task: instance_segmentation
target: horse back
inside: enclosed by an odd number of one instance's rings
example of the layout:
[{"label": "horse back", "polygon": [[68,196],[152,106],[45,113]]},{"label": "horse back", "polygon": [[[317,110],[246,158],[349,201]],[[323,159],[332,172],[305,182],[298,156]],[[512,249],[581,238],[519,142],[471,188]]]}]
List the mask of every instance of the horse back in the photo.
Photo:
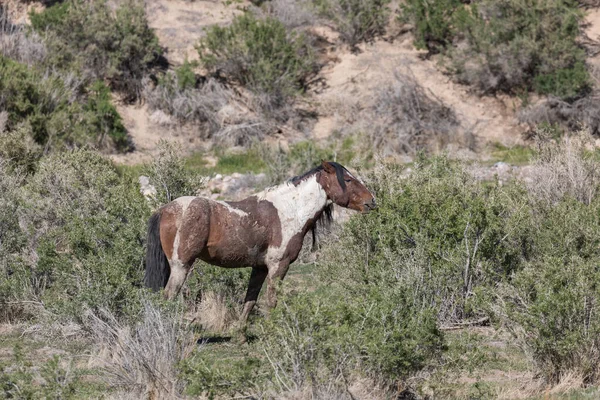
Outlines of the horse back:
[{"label": "horse back", "polygon": [[199,257],[205,261],[225,267],[232,267],[230,268],[264,266],[267,249],[271,246],[278,246],[281,241],[281,227],[277,211],[269,201],[259,200],[255,196],[236,202],[211,202],[211,228],[209,240],[205,249]]},{"label": "horse back", "polygon": [[[278,246],[281,241],[281,226],[276,209],[270,202],[253,197],[237,202],[221,202],[199,197],[182,197],[164,207],[163,213],[167,222],[174,220],[177,231],[173,240],[173,253],[185,264],[191,264],[197,258],[218,266],[234,268],[260,266],[264,265],[266,253],[269,246]],[[173,231],[172,227],[166,227],[170,237]]]}]

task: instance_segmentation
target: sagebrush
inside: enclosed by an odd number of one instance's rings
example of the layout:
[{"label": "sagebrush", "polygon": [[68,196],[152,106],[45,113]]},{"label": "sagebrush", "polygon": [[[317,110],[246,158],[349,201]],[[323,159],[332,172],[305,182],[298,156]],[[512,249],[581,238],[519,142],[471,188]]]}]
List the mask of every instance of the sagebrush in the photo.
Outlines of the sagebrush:
[{"label": "sagebrush", "polygon": [[71,0],[56,4],[40,12],[30,13],[31,25],[35,31],[44,35],[48,54],[44,63],[50,67],[63,70],[70,69],[81,71],[84,77],[89,81],[106,80],[113,89],[121,91],[129,98],[137,98],[141,91],[142,78],[158,65],[162,50],[154,33],[148,25],[143,2],[133,0],[123,2],[113,11],[107,1]]},{"label": "sagebrush", "polygon": [[306,89],[318,69],[313,50],[302,34],[287,30],[281,22],[270,17],[259,19],[249,12],[235,18],[229,27],[212,26],[197,47],[202,62],[209,70],[220,72],[229,79],[247,87],[256,94],[263,94],[268,96],[265,107],[279,108]]}]

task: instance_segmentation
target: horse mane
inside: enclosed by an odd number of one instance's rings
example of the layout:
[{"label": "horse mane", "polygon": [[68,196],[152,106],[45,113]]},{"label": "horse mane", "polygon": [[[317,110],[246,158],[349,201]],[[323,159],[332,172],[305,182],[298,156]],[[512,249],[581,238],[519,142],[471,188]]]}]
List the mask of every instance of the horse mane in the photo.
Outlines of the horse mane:
[{"label": "horse mane", "polygon": [[[316,250],[318,227],[328,230],[333,222],[333,203],[326,205],[318,220],[313,225],[311,228],[312,240],[312,251]],[[294,177],[288,181],[297,186],[303,181],[309,178],[324,169],[322,165],[316,167],[301,175]],[[335,162],[328,162],[335,168],[337,180],[344,191],[347,188],[344,180],[344,173],[348,170],[340,164]]]},{"label": "horse mane", "polygon": [[[318,165],[318,166],[301,175],[291,178],[290,182],[296,186],[303,181],[316,174],[324,169],[322,165]],[[345,167],[340,164],[336,162],[327,162],[335,168],[337,178],[339,183],[343,190],[345,190],[346,186],[344,179],[344,172],[349,172]]]},{"label": "horse mane", "polygon": [[311,228],[312,240],[312,251],[316,250],[317,245],[318,227],[328,231],[330,227],[333,222],[333,203],[331,203],[326,205],[318,220],[315,222]]}]

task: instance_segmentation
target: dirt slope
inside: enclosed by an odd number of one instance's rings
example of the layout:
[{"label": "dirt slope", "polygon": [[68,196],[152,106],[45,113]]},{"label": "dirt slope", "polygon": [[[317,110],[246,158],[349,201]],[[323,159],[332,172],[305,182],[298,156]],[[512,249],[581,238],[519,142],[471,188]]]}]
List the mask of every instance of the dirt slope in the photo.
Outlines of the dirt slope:
[{"label": "dirt slope", "polygon": [[[464,86],[454,83],[442,70],[435,59],[425,59],[422,52],[413,47],[411,34],[405,34],[394,39],[377,40],[374,44],[361,45],[361,52],[353,54],[344,45],[333,48],[327,58],[331,60],[321,72],[325,84],[323,89],[309,95],[311,102],[315,104],[319,115],[312,133],[314,140],[326,141],[335,130],[342,128],[357,111],[367,106],[378,89],[387,85],[395,70],[412,74],[417,82],[445,104],[454,110],[463,128],[471,130],[478,138],[484,153],[486,143],[499,143],[509,146],[523,143],[521,135],[525,127],[519,125],[515,113],[520,103],[518,99],[506,96],[480,97]],[[237,2],[213,1],[158,0],[146,3],[150,26],[155,29],[170,63],[177,66],[187,58],[191,60],[198,58],[194,46],[202,36],[206,27],[215,24],[226,24],[250,4],[246,1]],[[123,116],[136,147],[136,151],[127,155],[114,156],[115,160],[131,164],[149,160],[154,152],[156,143],[160,138],[173,139],[185,144],[188,149],[204,145],[191,130],[183,131],[175,126],[167,127],[155,125],[145,107],[137,105],[120,105],[119,110]],[[595,40],[600,38],[600,10],[588,10],[586,31],[589,38]],[[318,28],[318,32],[334,43],[336,34],[327,28]],[[600,68],[600,54],[590,58],[590,63]]]},{"label": "dirt slope", "polygon": [[364,106],[378,89],[385,86],[393,76],[395,70],[411,73],[417,82],[455,111],[463,127],[473,129],[478,136],[485,141],[502,143],[506,145],[521,143],[520,132],[515,116],[516,99],[505,97],[480,97],[469,91],[467,87],[452,82],[450,78],[441,72],[435,61],[423,58],[423,53],[413,48],[411,35],[407,34],[394,41],[378,40],[374,44],[362,46],[362,53],[352,54],[344,50],[337,54],[339,62],[329,66],[322,73],[328,85],[327,89],[317,96],[325,111],[314,129],[314,137],[320,139],[328,137],[334,129],[339,128],[343,121],[345,114],[352,113],[352,108]]},{"label": "dirt slope", "polygon": [[181,129],[174,125],[160,125],[157,120],[161,117],[160,113],[155,114],[151,114],[146,105],[132,104],[125,104],[115,101],[116,107],[123,120],[125,126],[134,144],[134,151],[123,154],[112,154],[111,157],[116,163],[131,165],[143,163],[151,160],[157,153],[157,143],[162,139],[179,143],[183,148],[190,149],[195,148],[201,144],[198,139],[199,135],[195,135],[193,130],[187,129]]},{"label": "dirt slope", "polygon": [[197,59],[197,53],[193,47],[202,36],[205,28],[215,24],[225,24],[231,21],[235,15],[241,13],[242,8],[250,4],[244,1],[229,2],[217,0],[197,0],[193,1],[177,0],[159,0],[148,2],[146,7],[150,26],[155,30],[161,45],[167,49],[167,57],[170,63],[177,64],[182,64],[186,57],[190,60]]},{"label": "dirt slope", "polygon": [[[235,2],[200,0],[193,1],[177,0],[146,1],[146,9],[150,27],[154,29],[161,45],[166,51],[165,55],[171,65],[175,66],[180,65],[187,59],[194,60],[198,58],[197,52],[194,47],[203,35],[206,27],[216,24],[226,24],[232,20],[235,15],[241,13],[243,8],[249,4],[243,1]],[[117,154],[110,156],[115,162],[127,164],[136,164],[149,161],[156,153],[156,145],[160,139],[173,140],[181,144],[186,151],[200,150],[205,144],[200,140],[200,136],[196,129],[189,127],[183,127],[174,122],[170,124],[158,124],[160,120],[168,117],[155,113],[151,113],[145,105],[135,104],[117,104],[117,108],[123,119],[127,129],[135,146],[135,151],[125,154]]]}]

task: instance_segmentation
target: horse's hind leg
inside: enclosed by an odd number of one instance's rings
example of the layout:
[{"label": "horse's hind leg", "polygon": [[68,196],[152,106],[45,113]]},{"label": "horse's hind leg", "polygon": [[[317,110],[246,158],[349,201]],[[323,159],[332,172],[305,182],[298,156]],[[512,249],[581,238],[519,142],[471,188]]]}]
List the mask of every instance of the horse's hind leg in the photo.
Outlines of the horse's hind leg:
[{"label": "horse's hind leg", "polygon": [[171,300],[177,297],[188,275],[191,270],[191,265],[184,264],[184,263],[177,259],[172,259],[174,260],[169,260],[170,268],[171,266],[169,279],[165,288],[164,295],[166,299]]},{"label": "horse's hind leg", "polygon": [[210,223],[210,211],[205,199],[187,196],[176,199],[163,212],[171,211],[172,217],[169,232],[165,231],[164,238],[161,231],[161,240],[170,264],[170,276],[165,289],[165,298],[170,299],[176,298],[190,271],[194,261],[207,243]]}]

